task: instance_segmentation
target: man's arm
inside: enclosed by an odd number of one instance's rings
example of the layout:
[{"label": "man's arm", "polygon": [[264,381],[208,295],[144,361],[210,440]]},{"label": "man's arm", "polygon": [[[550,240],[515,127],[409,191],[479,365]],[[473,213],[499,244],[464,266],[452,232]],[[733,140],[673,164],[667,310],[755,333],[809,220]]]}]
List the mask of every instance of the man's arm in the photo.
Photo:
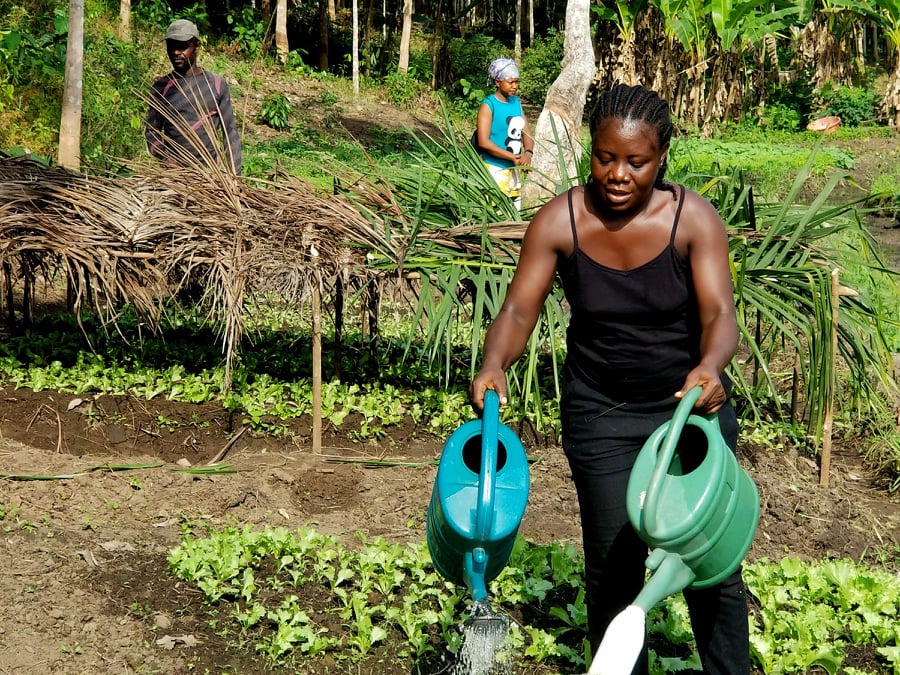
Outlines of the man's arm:
[{"label": "man's arm", "polygon": [[223,85],[219,102],[218,101],[221,122],[224,133],[230,161],[236,174],[240,175],[242,166],[242,150],[241,141],[235,118],[229,89],[223,78]]},{"label": "man's arm", "polygon": [[145,137],[148,149],[151,155],[159,160],[163,159],[163,141],[164,117],[160,111],[162,100],[155,84],[151,90],[150,95],[145,130]]}]

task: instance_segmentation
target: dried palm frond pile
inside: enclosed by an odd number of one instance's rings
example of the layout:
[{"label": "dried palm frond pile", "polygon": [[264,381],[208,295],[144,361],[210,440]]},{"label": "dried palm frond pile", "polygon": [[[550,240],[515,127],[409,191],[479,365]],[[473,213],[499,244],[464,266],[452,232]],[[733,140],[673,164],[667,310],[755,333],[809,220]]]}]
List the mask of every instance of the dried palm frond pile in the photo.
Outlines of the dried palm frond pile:
[{"label": "dried palm frond pile", "polygon": [[225,172],[155,166],[126,177],[89,177],[24,159],[0,158],[0,265],[24,279],[62,267],[74,291],[74,310],[89,308],[113,324],[122,302],[130,303],[157,329],[167,302],[187,287],[201,292],[203,304],[219,326],[229,371],[245,325],[245,300],[259,293],[273,294],[293,303],[308,293],[314,284],[325,293],[350,274],[364,284],[373,273],[365,266],[365,253],[373,247],[386,248],[372,213],[366,218],[341,196],[323,195],[302,181],[289,177],[274,186],[239,178]]}]

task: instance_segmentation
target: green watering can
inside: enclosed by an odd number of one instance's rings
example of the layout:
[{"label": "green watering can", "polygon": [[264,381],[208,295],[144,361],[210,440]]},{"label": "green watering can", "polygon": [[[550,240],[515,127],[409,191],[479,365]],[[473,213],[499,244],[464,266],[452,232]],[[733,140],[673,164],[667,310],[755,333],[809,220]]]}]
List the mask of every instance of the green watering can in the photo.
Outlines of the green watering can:
[{"label": "green watering can", "polygon": [[499,574],[508,562],[525,508],[529,491],[529,471],[524,449],[518,436],[508,427],[499,422],[499,397],[495,391],[489,389],[485,394],[482,418],[462,425],[449,437],[443,449],[426,518],[427,544],[435,566],[442,576],[455,583],[467,585],[475,602],[485,606],[487,595],[486,585]]},{"label": "green watering can", "polygon": [[686,588],[706,588],[725,580],[739,567],[751,544],[757,528],[760,510],[758,491],[749,474],[739,466],[735,456],[721,435],[716,415],[699,415],[691,413],[703,389],[696,387],[687,393],[677,407],[671,420],[659,426],[648,439],[637,457],[627,485],[626,508],[631,525],[652,550],[645,564],[653,573],[634,602],[613,619],[592,662],[588,675],[629,675],[643,646],[645,614],[666,596]]}]

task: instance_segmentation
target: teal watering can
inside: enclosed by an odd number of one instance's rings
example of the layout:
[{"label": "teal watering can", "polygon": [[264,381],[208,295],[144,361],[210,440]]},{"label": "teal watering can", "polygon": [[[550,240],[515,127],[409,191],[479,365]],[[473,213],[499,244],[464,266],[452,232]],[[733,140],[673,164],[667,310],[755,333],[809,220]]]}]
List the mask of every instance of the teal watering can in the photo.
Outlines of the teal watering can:
[{"label": "teal watering can", "polygon": [[758,525],[760,510],[758,491],[751,477],[739,466],[735,456],[721,435],[716,415],[695,415],[692,410],[703,390],[698,386],[687,393],[677,407],[672,418],[654,431],[639,453],[630,476],[626,494],[626,508],[631,525],[652,550],[645,564],[653,573],[634,602],[617,616],[610,625],[593,660],[588,675],[626,675],[631,672],[642,647],[646,613],[665,597],[687,587],[706,588],[722,582],[736,571],[750,547]]},{"label": "teal watering can", "polygon": [[482,418],[462,424],[448,439],[442,452],[427,513],[427,543],[434,565],[442,576],[455,583],[465,585],[476,602],[486,601],[488,583],[498,575],[508,562],[524,512],[529,492],[529,473],[526,455],[520,440],[512,430],[499,422],[499,396],[489,389],[485,394]]}]

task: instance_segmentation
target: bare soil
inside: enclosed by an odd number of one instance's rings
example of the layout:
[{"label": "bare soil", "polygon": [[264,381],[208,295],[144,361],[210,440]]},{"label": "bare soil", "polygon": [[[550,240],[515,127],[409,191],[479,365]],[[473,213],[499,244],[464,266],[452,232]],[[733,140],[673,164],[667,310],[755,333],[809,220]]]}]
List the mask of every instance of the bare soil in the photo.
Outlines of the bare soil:
[{"label": "bare soil", "polygon": [[[237,653],[209,627],[198,592],[168,574],[167,551],[180,541],[182,519],[216,527],[227,523],[313,528],[353,545],[356,531],[398,542],[422,541],[441,439],[402,431],[379,444],[357,444],[330,432],[323,455],[313,455],[308,441],[309,425],[300,421],[292,438],[275,439],[243,433],[233,445],[234,421],[217,407],[104,396],[73,406],[74,396],[2,388],[0,474],[78,475],[65,480],[0,480],[4,555],[0,559],[0,673],[104,673],[265,672],[248,654]],[[841,445],[835,448],[828,487],[820,487],[817,462],[794,451],[741,446],[740,459],[760,487],[763,517],[749,559],[848,557],[876,564],[900,565],[900,501],[880,490],[859,458],[859,448]],[[520,532],[535,543],[580,542],[577,502],[561,449],[539,445],[527,449],[537,460],[532,467],[532,490]],[[176,472],[179,461],[201,467],[227,449],[225,457],[239,473],[207,477]],[[378,654],[360,665],[359,673],[411,673],[410,664],[383,662]],[[403,460],[411,466],[371,468],[339,459]],[[320,672],[356,672],[324,661]],[[116,466],[160,463],[154,468],[117,471]],[[159,426],[160,418],[181,424],[173,432]],[[176,639],[174,649],[157,643],[167,636]],[[190,635],[199,642],[193,647],[176,641]]]},{"label": "bare soil", "polygon": [[[378,443],[355,443],[345,434],[326,428],[326,448],[320,456],[311,452],[309,420],[300,420],[284,438],[262,437],[241,429],[240,420],[213,404],[193,405],[129,397],[83,397],[0,387],[0,475],[73,476],[51,480],[0,480],[0,526],[3,530],[0,563],[0,674],[53,674],[265,672],[253,655],[237,653],[208,625],[198,592],[169,575],[165,556],[180,539],[182,518],[216,527],[228,523],[314,528],[353,544],[356,531],[398,542],[423,541],[425,513],[443,440],[416,429],[401,429]],[[850,437],[835,444],[827,488],[820,485],[817,460],[796,451],[742,445],[738,457],[760,487],[763,517],[748,559],[847,557],[896,570],[900,565],[900,499],[885,492],[861,458],[864,440]],[[559,447],[536,444],[527,449],[536,460],[532,467],[532,490],[520,533],[534,542],[580,542],[577,502],[566,462]],[[359,138],[407,116],[375,101],[348,114],[345,123]],[[325,660],[317,673],[417,673],[415,665],[380,652],[357,667]],[[199,467],[223,455],[239,472],[227,475],[201,476],[175,472],[180,463]],[[899,232],[887,218],[875,234],[893,248],[895,270]],[[410,466],[372,468],[340,459],[400,459]],[[163,463],[152,468],[115,471],[117,464]],[[446,666],[418,664],[423,673],[438,672]]]}]

